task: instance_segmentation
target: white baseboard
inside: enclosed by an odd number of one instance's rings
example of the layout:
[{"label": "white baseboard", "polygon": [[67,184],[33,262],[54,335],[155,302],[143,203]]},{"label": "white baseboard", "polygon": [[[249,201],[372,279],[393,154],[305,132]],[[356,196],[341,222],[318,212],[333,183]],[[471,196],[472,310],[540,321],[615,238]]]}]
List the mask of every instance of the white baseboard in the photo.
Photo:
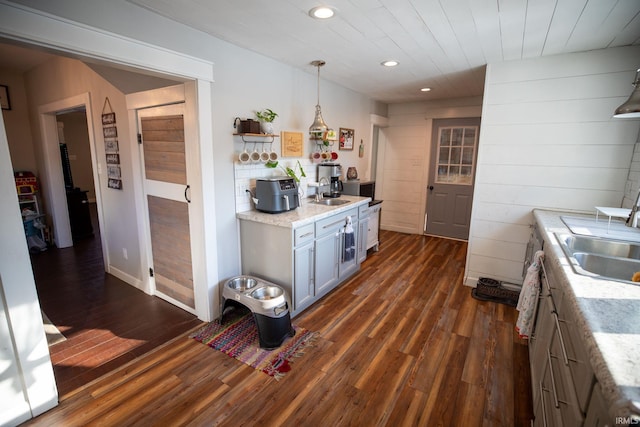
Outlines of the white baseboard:
[{"label": "white baseboard", "polygon": [[144,292],[149,295],[151,295],[150,291],[145,287],[143,282],[137,278],[134,277],[110,265],[109,264],[107,271],[114,276],[118,278],[128,284]]}]

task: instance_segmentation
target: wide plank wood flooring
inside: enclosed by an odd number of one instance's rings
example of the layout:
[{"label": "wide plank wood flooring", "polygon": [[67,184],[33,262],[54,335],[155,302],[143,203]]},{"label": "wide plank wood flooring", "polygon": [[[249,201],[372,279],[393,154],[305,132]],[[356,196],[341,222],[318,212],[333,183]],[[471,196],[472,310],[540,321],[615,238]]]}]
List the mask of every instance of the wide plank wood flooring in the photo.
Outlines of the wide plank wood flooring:
[{"label": "wide plank wood flooring", "polygon": [[358,274],[295,319],[294,323],[320,333],[316,345],[294,362],[292,371],[278,381],[202,344],[183,336],[139,358],[113,373],[101,378],[63,401],[59,406],[27,424],[40,426],[63,425],[88,425],[237,426],[241,425],[282,426],[527,426],[532,416],[527,346],[513,331],[517,313],[513,307],[472,299],[469,288],[462,285],[466,248],[465,242],[382,231],[380,250],[366,260]]},{"label": "wide plank wood flooring", "polygon": [[39,300],[43,311],[68,340],[49,347],[59,396],[64,397],[97,378],[120,367],[175,337],[180,336],[202,322],[194,316],[158,298],[147,295],[109,274],[105,273],[95,207],[92,203],[91,208],[95,236],[75,242],[73,247],[61,249],[53,248],[31,257]]}]

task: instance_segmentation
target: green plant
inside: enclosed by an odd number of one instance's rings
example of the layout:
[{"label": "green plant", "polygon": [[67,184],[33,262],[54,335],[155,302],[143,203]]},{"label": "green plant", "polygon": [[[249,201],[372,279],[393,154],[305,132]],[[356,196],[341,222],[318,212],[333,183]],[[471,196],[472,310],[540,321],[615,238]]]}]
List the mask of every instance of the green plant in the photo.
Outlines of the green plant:
[{"label": "green plant", "polygon": [[297,161],[295,168],[299,168],[300,172],[300,176],[299,178],[295,170],[289,167],[281,167],[286,174],[291,177],[298,183],[300,182],[300,177],[305,177],[306,177],[306,175],[300,163],[300,161]]},{"label": "green plant", "polygon": [[278,115],[278,114],[273,111],[270,109],[265,109],[261,111],[257,111],[256,114],[257,118],[261,121],[268,122],[273,122]]}]

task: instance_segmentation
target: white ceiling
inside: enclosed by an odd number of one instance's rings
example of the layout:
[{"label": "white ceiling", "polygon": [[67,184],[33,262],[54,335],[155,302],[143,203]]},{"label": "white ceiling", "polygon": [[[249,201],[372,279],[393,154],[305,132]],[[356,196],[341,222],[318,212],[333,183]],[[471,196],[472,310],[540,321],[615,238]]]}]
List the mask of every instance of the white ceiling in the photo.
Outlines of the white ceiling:
[{"label": "white ceiling", "polygon": [[[640,44],[640,0],[328,0],[339,11],[335,17],[325,21],[317,21],[307,14],[312,7],[322,4],[322,0],[128,0],[135,4],[239,46],[255,51],[315,75],[318,70],[309,63],[317,59],[325,60],[326,64],[321,70],[321,77],[384,102],[404,102],[483,95],[485,65],[489,63],[563,53]],[[9,45],[0,45],[0,66],[24,72],[49,58],[45,53]],[[401,64],[394,68],[381,67],[380,63],[388,59],[398,60]],[[432,92],[424,93],[418,90],[426,85],[432,88]]]},{"label": "white ceiling", "polygon": [[[338,9],[337,16],[322,22],[307,15],[310,8],[323,4],[323,0],[128,0],[133,3],[242,47],[255,51],[295,67],[316,73],[310,62],[317,59],[325,60],[326,64],[321,70],[322,77],[384,102],[399,102],[483,95],[485,64],[490,63],[571,52],[640,44],[640,1],[632,0],[329,0],[329,4]],[[388,59],[398,60],[401,64],[394,68],[381,67],[380,63]],[[418,90],[425,86],[433,87],[432,91],[425,94]]]}]

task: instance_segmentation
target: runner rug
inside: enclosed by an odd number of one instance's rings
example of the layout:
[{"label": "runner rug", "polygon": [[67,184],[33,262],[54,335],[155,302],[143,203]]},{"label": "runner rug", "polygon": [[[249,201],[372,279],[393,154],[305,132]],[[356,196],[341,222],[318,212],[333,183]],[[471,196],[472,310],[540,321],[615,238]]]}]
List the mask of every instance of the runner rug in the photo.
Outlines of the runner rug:
[{"label": "runner rug", "polygon": [[280,347],[269,350],[260,348],[257,327],[251,312],[242,310],[238,313],[233,312],[225,315],[223,326],[217,319],[189,336],[193,339],[221,352],[273,377],[278,380],[291,370],[291,363],[294,358],[301,357],[304,353],[306,348],[314,344],[318,334],[292,324],[296,334],[292,337],[287,337]]}]

